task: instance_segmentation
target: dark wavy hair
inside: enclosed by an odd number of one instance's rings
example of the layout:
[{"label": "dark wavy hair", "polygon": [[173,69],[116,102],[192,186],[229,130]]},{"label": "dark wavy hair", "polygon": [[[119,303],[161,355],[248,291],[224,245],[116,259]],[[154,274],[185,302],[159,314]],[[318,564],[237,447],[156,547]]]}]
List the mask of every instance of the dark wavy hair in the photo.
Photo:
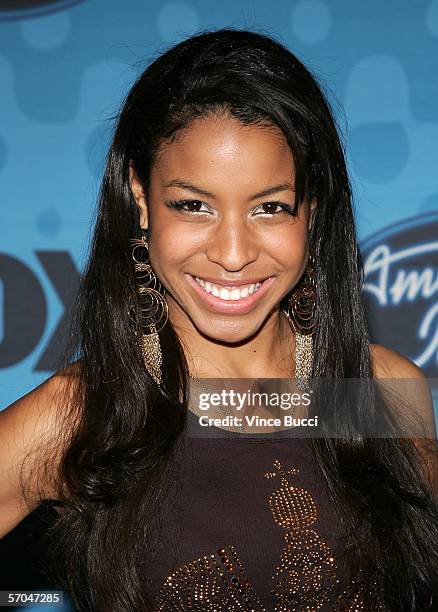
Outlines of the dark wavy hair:
[{"label": "dark wavy hair", "polygon": [[[164,384],[159,388],[145,369],[136,341],[137,324],[126,307],[135,299],[137,285],[131,257],[130,238],[140,237],[139,212],[130,188],[129,169],[131,162],[146,191],[159,146],[197,118],[216,113],[227,113],[245,124],[273,124],[282,130],[292,150],[296,169],[296,207],[307,197],[317,197],[317,206],[309,240],[315,254],[318,306],[314,347],[313,377],[373,378],[369,333],[361,299],[362,263],[356,239],[351,190],[341,138],[328,97],[310,71],[287,49],[268,35],[230,28],[200,33],[181,42],[154,60],[132,86],[118,116],[112,143],[107,156],[90,253],[78,295],[66,357],[70,409],[66,411],[57,518],[50,532],[53,567],[58,570],[57,583],[70,592],[79,611],[126,612],[149,609],[151,602],[145,591],[137,559],[147,545],[148,514],[151,503],[166,486],[166,469],[172,460],[172,450],[186,423],[188,380],[187,361],[170,321],[160,333],[163,356]],[[313,451],[351,539],[345,549],[352,567],[382,578],[387,607],[399,611],[438,609],[438,513],[434,494],[420,475],[414,445],[406,438],[369,439],[355,435],[312,440]],[[348,435],[351,419],[346,409],[338,414]]]}]

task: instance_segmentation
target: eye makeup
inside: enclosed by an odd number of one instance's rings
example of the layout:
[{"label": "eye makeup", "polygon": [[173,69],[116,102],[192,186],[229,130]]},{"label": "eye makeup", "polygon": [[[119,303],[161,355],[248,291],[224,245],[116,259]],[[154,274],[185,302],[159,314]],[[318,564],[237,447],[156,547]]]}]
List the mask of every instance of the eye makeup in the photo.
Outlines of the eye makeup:
[{"label": "eye makeup", "polygon": [[[189,207],[202,207],[203,205],[207,206],[205,203],[199,200],[191,199],[183,199],[185,200],[172,201],[166,202],[167,207],[190,214],[204,213],[210,211],[200,210],[189,210]],[[257,206],[255,210],[262,207],[273,206],[277,207],[281,210],[266,211],[256,214],[257,217],[259,214],[264,215],[274,216],[284,212],[292,216],[296,216],[296,212],[292,206],[280,201],[269,201]]]}]

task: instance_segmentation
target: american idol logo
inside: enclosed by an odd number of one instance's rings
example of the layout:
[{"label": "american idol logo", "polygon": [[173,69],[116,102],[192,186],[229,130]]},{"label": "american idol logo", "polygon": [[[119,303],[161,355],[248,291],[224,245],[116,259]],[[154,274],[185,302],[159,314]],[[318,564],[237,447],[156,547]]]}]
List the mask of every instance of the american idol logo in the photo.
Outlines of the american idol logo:
[{"label": "american idol logo", "polygon": [[84,0],[0,0],[0,20],[5,19],[21,19],[27,17],[32,17],[51,13],[66,8]]},{"label": "american idol logo", "polygon": [[364,259],[364,279],[363,292],[373,341],[380,343],[396,350],[408,357],[421,367],[428,378],[438,378],[438,211],[410,218],[383,230],[365,242],[361,248]]}]

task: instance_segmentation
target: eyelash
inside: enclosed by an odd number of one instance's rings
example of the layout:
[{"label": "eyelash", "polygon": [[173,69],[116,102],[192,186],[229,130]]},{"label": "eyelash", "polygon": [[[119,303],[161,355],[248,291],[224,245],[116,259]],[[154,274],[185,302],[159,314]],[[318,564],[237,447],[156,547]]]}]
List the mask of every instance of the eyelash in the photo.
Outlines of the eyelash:
[{"label": "eyelash", "polygon": [[[168,206],[177,210],[185,212],[189,214],[196,214],[199,212],[205,212],[203,211],[191,211],[184,208],[186,206],[195,203],[204,204],[204,202],[197,200],[181,200],[177,201],[169,201]],[[281,212],[285,212],[293,216],[295,215],[294,209],[289,205],[282,202],[276,201],[268,201],[259,206],[274,205],[278,206],[283,210],[272,213],[263,213],[268,215],[275,216]]]}]

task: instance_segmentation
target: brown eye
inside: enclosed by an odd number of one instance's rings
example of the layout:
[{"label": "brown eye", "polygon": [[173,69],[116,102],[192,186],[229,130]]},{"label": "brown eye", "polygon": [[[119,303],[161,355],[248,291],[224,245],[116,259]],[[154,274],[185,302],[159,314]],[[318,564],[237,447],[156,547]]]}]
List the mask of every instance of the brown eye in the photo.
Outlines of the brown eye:
[{"label": "brown eye", "polygon": [[190,212],[199,212],[201,208],[203,203],[199,201],[195,200],[191,201],[189,201],[185,202],[186,211],[187,210]]},{"label": "brown eye", "polygon": [[269,215],[273,216],[283,212],[287,212],[292,214],[293,210],[290,206],[284,203],[280,202],[266,202],[261,205],[256,209],[260,212],[256,212],[256,216],[261,215]]},{"label": "brown eye", "polygon": [[173,201],[168,203],[168,206],[177,210],[188,213],[195,213],[200,212],[202,213],[209,212],[211,211],[201,209],[202,207],[207,205],[203,202],[198,200],[182,200],[178,201]]},{"label": "brown eye", "polygon": [[277,212],[280,212],[276,209],[280,208],[279,204],[274,202],[270,202],[262,205],[263,209],[264,207],[264,212],[268,213],[269,214],[273,214]]}]

